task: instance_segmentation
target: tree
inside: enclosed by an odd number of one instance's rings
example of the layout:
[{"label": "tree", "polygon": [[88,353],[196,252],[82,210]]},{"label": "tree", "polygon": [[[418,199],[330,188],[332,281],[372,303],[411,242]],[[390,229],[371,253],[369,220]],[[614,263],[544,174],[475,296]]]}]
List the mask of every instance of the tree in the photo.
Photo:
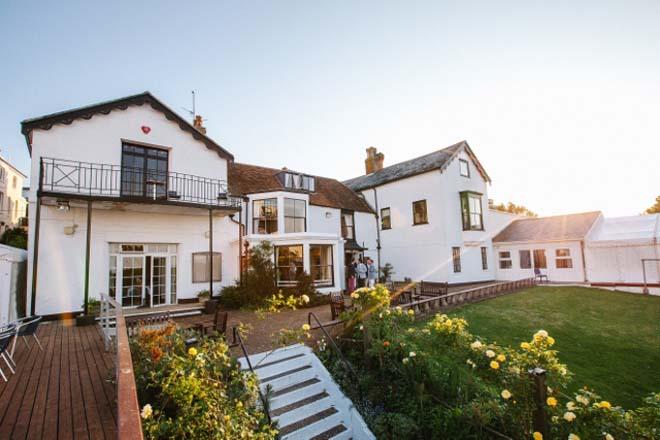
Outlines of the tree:
[{"label": "tree", "polygon": [[646,210],[645,212],[648,214],[660,213],[660,196],[657,196],[655,200],[655,204]]},{"label": "tree", "polygon": [[27,249],[27,233],[24,229],[19,227],[8,229],[4,232],[0,238],[0,244],[4,244],[10,246],[23,249]]},{"label": "tree", "polygon": [[497,210],[501,211],[529,217],[537,217],[538,215],[534,212],[522,205],[517,205],[511,202],[506,203],[508,204],[501,203],[497,205],[492,205],[491,208]]}]

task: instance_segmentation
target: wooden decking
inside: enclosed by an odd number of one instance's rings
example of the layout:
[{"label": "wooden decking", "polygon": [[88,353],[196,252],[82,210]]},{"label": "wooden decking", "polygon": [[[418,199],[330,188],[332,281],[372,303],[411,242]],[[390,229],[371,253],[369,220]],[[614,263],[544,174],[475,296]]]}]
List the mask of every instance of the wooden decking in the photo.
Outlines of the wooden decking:
[{"label": "wooden decking", "polygon": [[30,337],[28,350],[22,340],[17,341],[16,350],[14,358],[18,366],[15,375],[11,375],[4,362],[0,360],[0,366],[8,377],[7,384],[0,377],[0,439],[116,439],[116,389],[113,383],[114,373],[114,356],[105,352],[99,326],[75,327],[72,321],[44,322],[39,328],[38,335],[44,348],[42,353]]}]

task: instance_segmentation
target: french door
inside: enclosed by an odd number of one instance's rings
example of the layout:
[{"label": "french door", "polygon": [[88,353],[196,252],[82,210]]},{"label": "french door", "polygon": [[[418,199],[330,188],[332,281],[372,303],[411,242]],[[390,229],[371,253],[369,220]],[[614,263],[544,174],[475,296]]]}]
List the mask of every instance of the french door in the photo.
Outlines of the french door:
[{"label": "french door", "polygon": [[167,196],[168,170],[168,151],[160,149],[128,144],[123,144],[122,149],[121,184],[121,195],[132,197],[145,197],[154,199],[163,198]]}]

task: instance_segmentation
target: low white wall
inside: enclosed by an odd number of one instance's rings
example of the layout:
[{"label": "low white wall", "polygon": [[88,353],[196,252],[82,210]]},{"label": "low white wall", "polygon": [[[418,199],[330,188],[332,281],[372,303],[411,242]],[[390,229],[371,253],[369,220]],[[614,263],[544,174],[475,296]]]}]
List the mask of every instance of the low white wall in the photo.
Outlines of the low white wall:
[{"label": "low white wall", "polygon": [[[584,282],[584,274],[580,243],[579,241],[567,241],[565,242],[527,243],[513,244],[495,243],[494,248],[494,265],[497,269],[497,280],[515,280],[532,277],[534,276],[533,249],[544,249],[547,263],[547,268],[540,271],[547,276],[551,282]],[[573,267],[569,269],[556,267],[556,258],[555,253],[556,249],[569,249]],[[503,251],[511,251],[512,269],[500,269],[499,253]],[[531,254],[532,264],[532,268],[526,269],[520,269],[520,250],[529,250]]]}]

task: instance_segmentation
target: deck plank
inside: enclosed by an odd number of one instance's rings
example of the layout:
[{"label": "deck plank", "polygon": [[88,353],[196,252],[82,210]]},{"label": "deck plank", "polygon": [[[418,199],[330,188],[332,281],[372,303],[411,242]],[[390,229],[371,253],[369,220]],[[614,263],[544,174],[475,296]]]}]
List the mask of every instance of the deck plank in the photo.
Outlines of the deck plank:
[{"label": "deck plank", "polygon": [[63,326],[62,337],[62,355],[60,365],[61,372],[59,386],[58,419],[58,439],[69,439],[74,438],[73,431],[73,415],[71,395],[71,379],[69,367],[69,363],[71,347],[70,342],[71,331],[69,326]]},{"label": "deck plank", "polygon": [[50,366],[47,394],[43,419],[41,425],[31,424],[28,434],[28,439],[38,439],[46,437],[46,433],[50,436],[57,436],[58,422],[58,410],[60,395],[60,374],[62,353],[62,349],[64,342],[63,333],[64,329],[61,325],[56,330],[56,335],[52,338],[53,354],[52,360]]}]

